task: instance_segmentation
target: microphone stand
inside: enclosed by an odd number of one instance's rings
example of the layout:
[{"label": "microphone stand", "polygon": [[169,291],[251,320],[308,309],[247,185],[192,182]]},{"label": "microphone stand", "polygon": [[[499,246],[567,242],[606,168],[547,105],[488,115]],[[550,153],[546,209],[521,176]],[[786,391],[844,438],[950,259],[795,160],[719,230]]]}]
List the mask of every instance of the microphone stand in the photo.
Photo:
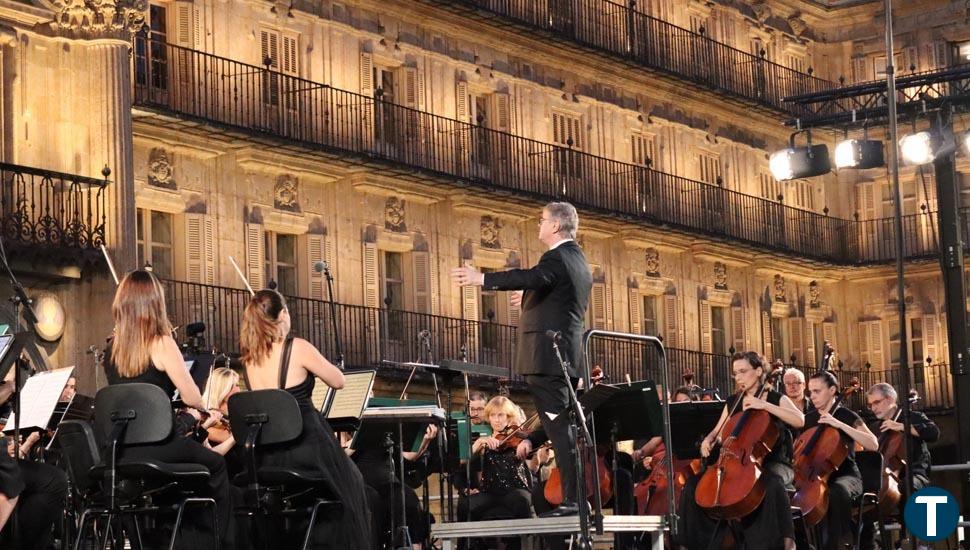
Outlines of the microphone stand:
[{"label": "microphone stand", "polygon": [[330,299],[330,315],[334,338],[335,349],[337,358],[337,366],[341,371],[345,370],[345,359],[341,344],[341,340],[337,320],[335,299],[333,289],[333,283],[334,279],[328,266],[325,263],[323,271],[327,283],[328,291],[328,295]]},{"label": "microphone stand", "polygon": [[[560,365],[569,392],[571,424],[570,431],[575,435],[579,435],[575,439],[576,446],[573,450],[576,460],[574,464],[576,471],[576,498],[580,523],[580,529],[577,546],[580,550],[591,550],[590,514],[585,476],[585,458],[589,451],[589,445],[592,440],[586,421],[586,417],[572,384],[568,371],[570,363],[563,358],[559,345],[561,334],[557,331],[550,335],[547,330],[547,335],[552,341],[553,350]],[[577,425],[579,429],[577,434]]]}]

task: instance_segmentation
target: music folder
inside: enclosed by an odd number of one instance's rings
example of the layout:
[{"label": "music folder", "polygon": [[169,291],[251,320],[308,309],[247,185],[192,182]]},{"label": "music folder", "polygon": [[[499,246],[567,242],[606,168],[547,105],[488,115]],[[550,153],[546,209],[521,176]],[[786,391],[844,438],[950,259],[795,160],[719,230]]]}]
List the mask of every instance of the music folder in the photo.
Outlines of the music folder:
[{"label": "music folder", "polygon": [[366,408],[376,375],[376,370],[363,370],[357,371],[345,372],[345,386],[338,391],[323,384],[318,383],[313,392],[311,399],[314,405],[335,431],[352,431],[359,427],[361,416]]},{"label": "music folder", "polygon": [[[21,414],[20,431],[46,430],[62,393],[75,368],[74,366],[39,372],[27,379],[21,392],[21,400],[20,404]],[[3,432],[12,432],[16,424],[15,414],[11,413]]]}]

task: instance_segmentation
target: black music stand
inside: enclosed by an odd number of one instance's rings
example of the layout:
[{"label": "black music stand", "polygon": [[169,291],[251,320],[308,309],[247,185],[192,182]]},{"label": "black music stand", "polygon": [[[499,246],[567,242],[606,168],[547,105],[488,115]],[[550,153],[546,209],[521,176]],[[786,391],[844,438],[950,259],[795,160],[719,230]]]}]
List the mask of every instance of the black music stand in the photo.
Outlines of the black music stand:
[{"label": "black music stand", "polygon": [[410,550],[412,546],[406,522],[407,521],[405,499],[404,442],[413,442],[426,428],[432,422],[430,419],[419,421],[390,418],[374,418],[362,417],[359,429],[353,443],[354,448],[366,448],[381,447],[387,450],[388,462],[394,471],[393,457],[395,445],[398,450],[398,475],[400,484],[401,514],[402,543],[400,547],[396,546],[397,532],[394,509],[393,494],[390,495],[392,512],[391,527],[392,538],[390,547]]},{"label": "black music stand", "polygon": [[674,456],[680,459],[691,459],[700,457],[699,442],[713,430],[719,420],[725,405],[724,401],[689,401],[671,403],[669,407],[672,439],[671,444]]}]

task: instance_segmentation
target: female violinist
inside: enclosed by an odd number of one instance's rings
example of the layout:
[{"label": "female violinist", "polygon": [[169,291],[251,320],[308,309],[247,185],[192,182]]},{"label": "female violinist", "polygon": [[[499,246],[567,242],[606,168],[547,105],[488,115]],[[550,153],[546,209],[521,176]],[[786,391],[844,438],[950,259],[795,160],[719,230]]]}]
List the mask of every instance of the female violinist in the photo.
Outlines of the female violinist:
[{"label": "female violinist", "polygon": [[[722,431],[732,417],[736,421],[748,410],[768,412],[777,431],[778,439],[763,459],[759,481],[764,488],[764,497],[756,509],[740,519],[732,532],[743,537],[743,546],[750,548],[781,549],[794,548],[794,529],[787,490],[795,477],[791,466],[792,442],[788,431],[784,426],[802,427],[805,417],[786,396],[772,390],[765,391],[758,397],[765,384],[769,368],[765,359],[755,352],[734,353],[732,366],[735,382],[739,390],[728,400],[716,427],[701,443],[701,455],[707,459],[717,443],[731,435]],[[699,478],[688,480],[680,500],[679,543],[691,549],[720,548],[724,537],[728,531],[723,521],[714,520],[697,503]]]},{"label": "female violinist", "polygon": [[227,465],[230,471],[230,475],[242,471],[242,464],[238,456],[229,453],[234,447],[235,441],[228,423],[228,398],[240,391],[238,386],[239,374],[227,367],[220,367],[212,370],[209,376],[201,399],[208,409],[210,416],[202,426],[208,432],[206,444],[215,452],[227,457]]},{"label": "female violinist", "polygon": [[853,536],[852,517],[852,502],[863,493],[861,477],[855,461],[855,444],[860,444],[864,450],[873,451],[878,449],[877,439],[858,415],[847,407],[838,407],[832,410],[839,392],[839,381],[830,371],[821,371],[812,375],[808,380],[809,397],[816,410],[807,415],[802,438],[806,437],[811,429],[819,425],[827,425],[839,430],[842,441],[848,449],[847,456],[842,463],[830,476],[828,482],[828,508],[826,516],[822,521],[822,549],[836,549],[852,543]]},{"label": "female violinist", "polygon": [[463,503],[466,508],[459,510],[458,518],[463,518],[470,513],[471,520],[479,520],[488,512],[497,508],[503,509],[516,518],[527,518],[532,516],[531,497],[531,477],[525,461],[516,457],[516,445],[509,444],[512,440],[510,427],[518,428],[512,424],[519,416],[519,408],[507,397],[495,396],[486,404],[484,415],[493,430],[493,436],[480,438],[472,445],[472,454],[482,456],[482,475],[480,492],[469,496]]}]

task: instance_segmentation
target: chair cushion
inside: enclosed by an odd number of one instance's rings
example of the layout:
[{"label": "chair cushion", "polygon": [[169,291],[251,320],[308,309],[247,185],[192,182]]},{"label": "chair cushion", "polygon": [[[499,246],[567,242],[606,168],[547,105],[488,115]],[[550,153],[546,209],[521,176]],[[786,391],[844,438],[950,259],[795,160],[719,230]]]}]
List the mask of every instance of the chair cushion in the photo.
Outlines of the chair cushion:
[{"label": "chair cushion", "polygon": [[[207,468],[201,464],[187,463],[168,463],[160,461],[147,459],[139,460],[123,460],[118,464],[117,473],[120,478],[144,480],[150,483],[157,483],[176,482],[188,484],[204,484],[208,482],[210,474]],[[107,470],[107,465],[101,464],[90,469],[89,476],[102,481]]]},{"label": "chair cushion", "polygon": [[[325,478],[304,472],[280,467],[265,467],[258,470],[259,483],[264,485],[293,486],[302,486],[305,488],[310,488],[314,486],[327,487],[328,483]],[[246,485],[251,482],[247,473],[243,472],[235,476],[233,480],[234,484],[239,485]]]}]

